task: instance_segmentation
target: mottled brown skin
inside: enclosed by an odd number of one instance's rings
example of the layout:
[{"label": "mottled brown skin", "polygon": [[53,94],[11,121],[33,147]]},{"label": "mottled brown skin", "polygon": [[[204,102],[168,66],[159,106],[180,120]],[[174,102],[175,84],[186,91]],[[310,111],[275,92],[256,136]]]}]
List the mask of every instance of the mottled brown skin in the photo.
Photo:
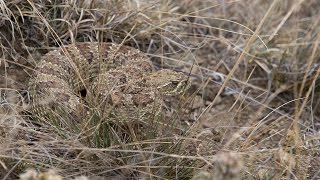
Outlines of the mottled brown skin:
[{"label": "mottled brown skin", "polygon": [[34,75],[30,79],[29,87],[32,103],[30,110],[33,115],[38,119],[51,120],[60,125],[67,123],[70,119],[74,122],[80,122],[90,116],[90,109],[95,109],[99,111],[99,115],[107,117],[110,115],[108,110],[112,109],[114,115],[118,115],[123,119],[129,120],[142,119],[148,119],[156,111],[158,112],[162,105],[164,96],[169,96],[181,94],[189,86],[186,75],[169,70],[161,70],[155,72],[151,62],[145,54],[136,49],[126,46],[109,43],[85,42],[87,43],[76,43],[76,45],[68,45],[50,52],[45,55],[36,67]]}]

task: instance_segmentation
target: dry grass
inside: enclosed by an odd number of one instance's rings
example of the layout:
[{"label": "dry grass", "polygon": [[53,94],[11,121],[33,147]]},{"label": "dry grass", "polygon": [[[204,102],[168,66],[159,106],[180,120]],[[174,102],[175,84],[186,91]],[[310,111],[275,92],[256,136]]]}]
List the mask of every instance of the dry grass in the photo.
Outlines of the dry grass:
[{"label": "dry grass", "polygon": [[[62,0],[50,1],[37,0],[33,1],[0,1],[0,55],[0,177],[6,179],[17,179],[20,175],[21,179],[51,179],[48,177],[73,179],[84,175],[90,179],[106,177],[117,179],[135,178],[156,179],[315,179],[320,177],[319,149],[320,145],[319,94],[319,39],[319,13],[320,3],[316,0],[232,1],[166,0],[162,1],[84,0]],[[40,57],[53,47],[80,41],[106,41],[125,44],[139,49],[149,55],[157,68],[168,68],[189,73],[193,84],[187,95],[178,100],[168,100],[176,110],[166,112],[162,118],[175,124],[171,126],[165,126],[170,133],[159,134],[154,130],[159,127],[151,128],[146,132],[147,136],[136,139],[135,128],[122,130],[122,125],[114,125],[102,126],[98,123],[91,126],[99,129],[84,135],[55,128],[47,124],[37,125],[31,115],[26,113],[29,105],[27,86],[28,79]],[[93,122],[101,122],[98,117],[93,116]],[[53,168],[55,172],[44,173]],[[33,170],[25,171],[31,168],[36,169],[40,174]]]}]

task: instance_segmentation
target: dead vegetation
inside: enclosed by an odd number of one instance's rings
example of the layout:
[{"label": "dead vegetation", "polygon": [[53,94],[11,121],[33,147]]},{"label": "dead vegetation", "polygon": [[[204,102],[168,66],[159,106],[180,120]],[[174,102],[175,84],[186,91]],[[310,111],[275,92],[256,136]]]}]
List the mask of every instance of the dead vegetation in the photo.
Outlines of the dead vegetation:
[{"label": "dead vegetation", "polygon": [[[60,0],[52,1],[36,0],[34,1],[0,1],[0,56],[0,177],[4,179],[39,179],[84,178],[94,179],[103,178],[126,179],[130,178],[143,179],[316,179],[320,177],[319,149],[320,145],[319,94],[319,18],[320,3],[316,0],[232,1],[212,1],[188,0],[176,1],[166,0],[162,1],[84,0]],[[105,130],[113,136],[98,136],[94,144],[93,138],[86,144],[82,135],[64,131],[63,136],[49,125],[40,126],[34,123],[32,115],[27,113],[29,103],[27,82],[39,58],[54,47],[82,41],[102,41],[120,43],[135,47],[148,54],[158,69],[168,68],[190,74],[192,86],[185,96],[177,100],[167,100],[176,111],[165,112],[164,119],[178,122],[179,128],[172,129],[170,135],[160,137],[150,129],[148,138],[134,140],[134,129],[128,131],[126,143],[114,133],[110,133],[113,129]]]}]

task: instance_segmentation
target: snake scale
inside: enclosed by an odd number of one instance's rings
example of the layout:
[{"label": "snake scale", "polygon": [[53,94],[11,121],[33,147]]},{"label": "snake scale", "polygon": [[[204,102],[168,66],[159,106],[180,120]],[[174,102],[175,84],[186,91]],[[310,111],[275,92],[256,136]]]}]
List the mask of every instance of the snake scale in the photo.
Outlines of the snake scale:
[{"label": "snake scale", "polygon": [[89,42],[81,42],[73,44],[66,45],[45,54],[35,68],[34,73],[30,79],[29,84],[29,91],[31,99],[31,106],[30,111],[35,118],[44,120],[44,122],[53,121],[61,126],[69,123],[66,121],[80,122],[92,115],[91,111],[96,111],[100,117],[111,119],[142,120],[150,119],[163,105],[163,98],[166,96],[171,96],[180,94],[188,88],[188,78],[185,74],[166,69],[155,71],[150,59],[142,52],[134,48],[123,45],[111,43]]}]

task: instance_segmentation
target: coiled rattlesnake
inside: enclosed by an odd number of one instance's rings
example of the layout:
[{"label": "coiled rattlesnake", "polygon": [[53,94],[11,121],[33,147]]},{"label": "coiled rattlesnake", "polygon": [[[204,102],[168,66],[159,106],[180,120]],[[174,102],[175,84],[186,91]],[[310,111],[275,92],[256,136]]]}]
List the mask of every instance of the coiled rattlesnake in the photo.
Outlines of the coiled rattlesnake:
[{"label": "coiled rattlesnake", "polygon": [[35,73],[31,78],[29,84],[29,90],[32,101],[31,112],[37,119],[54,120],[62,126],[70,119],[74,122],[80,122],[88,116],[93,109],[97,111],[100,117],[110,118],[110,111],[113,118],[131,120],[143,120],[150,119],[152,114],[159,111],[163,103],[163,97],[169,95],[176,95],[181,93],[188,87],[187,76],[182,73],[166,70],[155,71],[149,58],[143,53],[136,49],[127,46],[110,43],[84,42],[65,46],[56,50],[51,51],[45,55],[35,68]]}]

